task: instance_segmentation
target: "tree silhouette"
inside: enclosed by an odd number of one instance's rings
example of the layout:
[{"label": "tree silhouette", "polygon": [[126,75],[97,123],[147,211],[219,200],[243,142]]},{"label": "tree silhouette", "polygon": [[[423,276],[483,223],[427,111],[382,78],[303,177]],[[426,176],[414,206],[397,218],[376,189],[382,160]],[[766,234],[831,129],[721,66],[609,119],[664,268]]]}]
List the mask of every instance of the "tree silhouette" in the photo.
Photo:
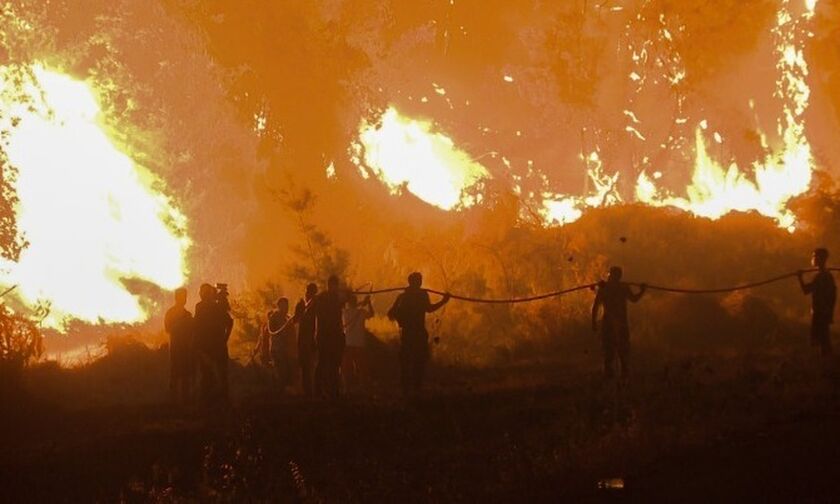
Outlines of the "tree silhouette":
[{"label": "tree silhouette", "polygon": [[312,282],[323,281],[330,275],[345,276],[350,263],[349,253],[335,245],[330,237],[319,227],[313,223],[312,215],[318,199],[309,188],[298,188],[290,181],[287,187],[274,193],[275,197],[284,207],[287,211],[294,215],[298,230],[303,240],[302,244],[292,245],[291,250],[295,257],[287,266],[287,277],[291,280],[298,282]]}]

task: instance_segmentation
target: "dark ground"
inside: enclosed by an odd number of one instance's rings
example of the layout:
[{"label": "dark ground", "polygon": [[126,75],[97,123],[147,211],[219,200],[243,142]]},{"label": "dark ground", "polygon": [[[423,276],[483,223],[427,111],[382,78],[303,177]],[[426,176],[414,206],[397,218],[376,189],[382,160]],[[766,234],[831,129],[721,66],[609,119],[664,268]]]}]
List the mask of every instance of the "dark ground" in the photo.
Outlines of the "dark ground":
[{"label": "dark ground", "polygon": [[[747,357],[698,357],[669,360],[640,357],[632,383],[624,390],[603,382],[591,365],[533,363],[481,370],[436,369],[428,396],[409,404],[388,393],[352,396],[334,404],[250,394],[228,412],[173,411],[161,405],[47,405],[30,402],[5,413],[0,470],[3,502],[82,502],[283,501],[332,502],[455,501],[689,501],[702,502],[741,501],[826,502],[840,500],[840,397],[834,370],[806,352],[794,356],[773,354]],[[600,479],[623,478],[625,489],[599,490]]]}]

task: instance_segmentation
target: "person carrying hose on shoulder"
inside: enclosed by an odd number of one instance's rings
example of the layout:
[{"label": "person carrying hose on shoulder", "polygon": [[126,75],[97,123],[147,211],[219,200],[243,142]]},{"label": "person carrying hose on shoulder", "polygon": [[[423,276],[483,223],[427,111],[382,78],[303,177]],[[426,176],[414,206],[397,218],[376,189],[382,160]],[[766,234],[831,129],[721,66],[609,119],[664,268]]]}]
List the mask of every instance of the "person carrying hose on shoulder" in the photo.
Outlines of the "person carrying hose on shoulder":
[{"label": "person carrying hose on shoulder", "polygon": [[833,317],[836,301],[836,285],[832,275],[827,268],[827,261],[830,253],[824,248],[816,248],[812,256],[812,265],[819,269],[811,282],[806,283],[803,278],[804,272],[801,270],[797,272],[798,281],[804,294],[812,296],[812,304],[811,339],[812,345],[820,347],[822,355],[826,357],[832,355],[832,348],[830,336],[830,326],[833,322]]},{"label": "person carrying hose on shoulder", "polygon": [[[609,379],[614,378],[614,362],[617,356],[621,367],[621,378],[627,378],[629,370],[629,324],[627,314],[627,301],[638,302],[647,290],[647,286],[642,284],[638,293],[633,293],[629,285],[621,282],[623,273],[621,267],[610,267],[607,281],[598,283],[597,291],[592,310],[592,328],[594,332],[600,332],[602,343],[605,376]],[[599,327],[598,320],[599,310],[603,306],[603,314]]]},{"label": "person carrying hose on shoulder", "polygon": [[422,284],[422,275],[417,271],[408,276],[408,286],[397,298],[388,312],[388,318],[398,323],[400,328],[400,347],[401,381],[403,392],[407,397],[417,395],[421,390],[427,364],[429,360],[429,336],[425,324],[426,314],[436,311],[446,304],[450,299],[450,294],[446,293],[438,303],[431,303],[429,293],[421,288]]}]

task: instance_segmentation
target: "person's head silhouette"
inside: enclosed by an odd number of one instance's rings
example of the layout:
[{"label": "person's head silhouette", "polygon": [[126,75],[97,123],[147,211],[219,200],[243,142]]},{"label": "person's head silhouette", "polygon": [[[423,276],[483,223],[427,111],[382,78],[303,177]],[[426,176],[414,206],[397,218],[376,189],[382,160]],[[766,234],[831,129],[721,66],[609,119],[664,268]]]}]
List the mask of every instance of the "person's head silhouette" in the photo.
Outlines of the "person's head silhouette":
[{"label": "person's head silhouette", "polygon": [[187,299],[187,289],[182,287],[174,290],[174,297],[176,306],[182,307],[186,305]]},{"label": "person's head silhouette", "polygon": [[614,266],[609,268],[608,281],[611,282],[620,282],[622,278],[623,274],[622,267]]},{"label": "person's head silhouette", "polygon": [[825,269],[829,255],[828,249],[820,247],[815,249],[812,256],[812,265],[820,269]]},{"label": "person's head silhouette", "polygon": [[199,295],[202,301],[211,301],[215,299],[217,294],[216,289],[212,285],[205,283],[200,286]]},{"label": "person's head silhouette", "polygon": [[333,292],[337,291],[339,288],[339,278],[335,275],[331,275],[328,279],[327,285],[328,291]]},{"label": "person's head silhouette", "polygon": [[318,288],[316,284],[314,283],[309,283],[306,288],[305,295],[306,298],[309,299],[313,298],[317,293],[318,292]]},{"label": "person's head silhouette", "polygon": [[421,273],[417,272],[412,272],[408,277],[408,285],[413,288],[420,288],[422,284],[423,279]]},{"label": "person's head silhouette", "polygon": [[277,301],[276,304],[277,310],[282,314],[287,314],[289,309],[289,302],[288,298],[284,297],[280,297]]}]

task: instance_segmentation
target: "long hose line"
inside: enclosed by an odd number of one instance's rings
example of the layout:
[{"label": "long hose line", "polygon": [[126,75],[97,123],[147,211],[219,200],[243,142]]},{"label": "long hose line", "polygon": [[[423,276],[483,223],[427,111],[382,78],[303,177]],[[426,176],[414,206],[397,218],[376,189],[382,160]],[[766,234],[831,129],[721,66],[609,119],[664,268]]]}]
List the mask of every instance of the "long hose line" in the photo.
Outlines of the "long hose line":
[{"label": "long hose line", "polygon": [[[636,282],[622,282],[627,285],[644,286],[648,289],[671,293],[692,294],[714,294],[727,293],[759,287],[774,283],[797,276],[799,272],[791,272],[758,281],[728,287],[699,289],[672,287]],[[454,294],[450,294],[451,299],[474,303],[491,304],[514,304],[532,302],[557,297],[582,290],[593,289],[598,286],[597,282],[531,296],[510,298],[481,298]],[[406,287],[395,287],[368,291],[353,292],[358,295],[371,295],[404,291]],[[441,296],[447,293],[437,290],[423,288],[424,291]],[[828,268],[829,271],[840,271],[840,268]],[[813,268],[802,272],[815,272]]]}]

